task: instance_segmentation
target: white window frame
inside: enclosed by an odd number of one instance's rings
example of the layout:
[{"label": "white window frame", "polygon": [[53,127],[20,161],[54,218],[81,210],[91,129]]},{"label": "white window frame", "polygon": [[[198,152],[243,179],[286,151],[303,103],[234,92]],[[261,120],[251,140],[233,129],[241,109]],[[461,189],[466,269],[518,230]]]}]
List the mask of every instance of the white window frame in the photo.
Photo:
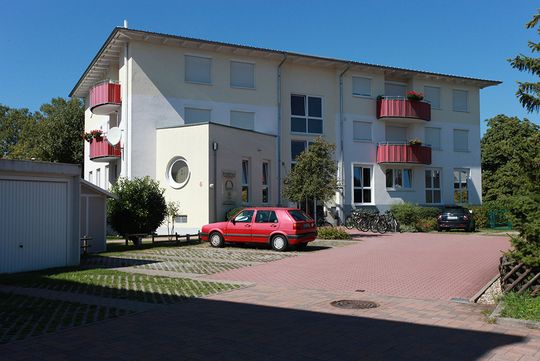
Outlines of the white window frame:
[{"label": "white window frame", "polygon": [[[443,197],[442,188],[443,178],[442,169],[438,168],[426,168],[424,171],[424,183],[425,193],[424,191],[425,204],[442,204],[443,202]],[[431,192],[432,197],[432,201],[435,197],[433,196],[438,189],[440,196],[440,201],[438,202],[427,202],[426,192]],[[434,183],[433,180],[434,178],[432,173],[436,171],[440,172],[439,173],[439,187],[434,187]],[[431,185],[429,188],[425,183],[425,173],[429,171],[430,173]]]},{"label": "white window frame", "polygon": [[304,144],[304,150],[302,151],[306,151],[309,147],[310,145],[314,143],[314,141],[298,139],[291,139],[291,153],[290,151],[291,159],[291,168],[292,170],[292,166],[297,163],[297,160],[292,158],[292,142],[303,142]]},{"label": "white window frame", "polygon": [[[426,144],[430,146],[431,146],[432,150],[436,150],[438,151],[442,150],[442,128],[438,127],[425,127],[424,130],[424,139]],[[434,147],[433,144],[428,143],[427,134],[427,130],[429,129],[437,129],[439,132],[439,145],[438,147]]]},{"label": "white window frame", "polygon": [[[212,122],[212,109],[208,108],[201,108],[193,106],[185,106],[184,109],[184,115],[183,119],[184,121],[184,125],[197,124],[203,124]],[[186,113],[187,109],[197,110],[204,111],[208,111],[210,115],[208,122],[187,122],[186,117]]]},{"label": "white window frame", "polygon": [[[251,185],[250,187],[251,179],[251,163],[249,158],[242,158],[241,167],[241,195],[242,199],[241,200],[242,204],[246,205],[250,203],[251,199]],[[246,177],[248,182],[244,182],[244,162],[247,162],[247,173]],[[247,199],[248,200],[244,201],[243,196],[244,188],[248,189],[247,190]]]},{"label": "white window frame", "polygon": [[442,94],[442,88],[439,86],[425,85],[424,88],[424,100],[428,101],[425,96],[427,93],[426,88],[429,88],[438,89],[439,93],[439,100],[438,98],[439,106],[437,107],[433,106],[433,105],[430,100],[429,102],[430,104],[432,109],[434,109],[441,110],[442,108],[441,104]]},{"label": "white window frame", "polygon": [[[373,129],[372,122],[362,121],[353,121],[353,141],[362,142],[367,142],[371,143],[373,140]],[[355,124],[369,125],[370,132],[369,136],[370,135],[369,139],[365,138],[367,139],[356,138],[355,135],[354,128]]]},{"label": "white window frame", "polygon": [[[202,85],[213,85],[213,61],[212,57],[198,55],[192,54],[185,54],[184,57],[184,80],[186,83]],[[209,78],[209,82],[190,80],[186,79],[188,78],[187,59],[188,57],[195,58],[205,59],[210,60]]]},{"label": "white window frame", "polygon": [[97,168],[96,171],[96,186],[101,187],[101,168]]},{"label": "white window frame", "polygon": [[[256,75],[255,77],[256,71],[256,64],[257,63],[253,62],[231,59],[229,63],[229,84],[231,88],[237,89],[241,89],[252,90],[256,89]],[[232,64],[234,63],[245,64],[252,65],[253,67],[253,86],[249,87],[237,85],[233,85],[232,70]]]},{"label": "white window frame", "polygon": [[[314,135],[319,136],[324,134],[324,100],[323,96],[306,94],[296,93],[290,93],[289,99],[290,103],[290,133],[293,134]],[[296,115],[292,115],[292,96],[303,96],[305,99],[305,116]],[[309,97],[314,98],[319,98],[321,101],[321,117],[309,116]],[[306,128],[306,132],[294,131],[292,129],[292,118],[300,118],[304,119]],[[313,133],[309,132],[309,123],[308,119],[321,120],[322,124],[322,133]]]},{"label": "white window frame", "polygon": [[[266,160],[265,159],[262,163],[261,168],[261,173],[262,177],[261,184],[261,203],[266,204],[270,203],[271,198],[270,189],[270,161]],[[263,195],[265,190],[266,190],[267,194],[267,200],[265,203]],[[266,176],[266,184],[265,181],[264,172],[265,164],[267,169]]]},{"label": "white window frame", "polygon": [[[464,89],[452,89],[452,110],[455,112],[465,112],[465,113],[469,112],[469,91]],[[465,110],[460,109],[456,109],[456,107],[455,100],[456,92],[464,92],[466,95],[466,103]]]},{"label": "white window frame", "polygon": [[[470,192],[469,181],[471,177],[471,175],[470,168],[453,168],[452,179],[452,187],[453,193],[452,191],[453,202],[456,204],[465,204],[469,203],[470,199]],[[462,196],[463,190],[462,184],[463,184],[461,177],[460,176],[459,183],[459,188],[457,188],[460,195],[460,202],[456,202],[455,199],[455,193],[456,191],[454,179],[454,174],[457,170],[461,176],[461,171],[465,171],[467,174],[465,181],[466,184],[467,198],[465,202],[462,202],[463,198]]]},{"label": "white window frame", "polygon": [[[457,129],[453,129],[453,151],[461,153],[470,151],[470,133],[469,129],[463,129],[455,128]],[[456,144],[455,139],[456,141],[456,131],[459,132],[466,132],[467,138],[467,145],[466,149],[456,149]]]},{"label": "white window frame", "polygon": [[[374,198],[374,169],[373,165],[369,164],[357,163],[352,163],[351,166],[351,205],[375,205]],[[363,185],[359,187],[354,185],[354,169],[357,167],[361,167],[362,169],[366,168],[370,169],[370,187],[364,187]],[[367,203],[361,203],[355,202],[354,197],[354,191],[357,189],[362,189],[360,190],[369,189],[370,193],[371,202]],[[363,170],[362,171],[362,177],[361,179],[363,184]]]},{"label": "white window frame", "polygon": [[[372,77],[360,76],[352,76],[351,79],[351,90],[352,94],[354,97],[371,98],[372,96],[373,91],[373,87],[372,83],[373,79]],[[369,80],[369,94],[363,94],[355,93],[354,90],[354,82],[355,78],[360,79],[364,79]]]},{"label": "white window frame", "polygon": [[[413,191],[414,187],[413,188],[414,178],[414,172],[412,168],[406,167],[393,167],[391,168],[386,168],[385,171],[385,186],[388,192],[389,191]],[[401,171],[402,181],[403,182],[405,170],[408,170],[410,173],[410,187],[408,187],[396,185],[396,171]],[[386,172],[388,171],[392,171],[392,185],[390,188],[386,183]]]}]

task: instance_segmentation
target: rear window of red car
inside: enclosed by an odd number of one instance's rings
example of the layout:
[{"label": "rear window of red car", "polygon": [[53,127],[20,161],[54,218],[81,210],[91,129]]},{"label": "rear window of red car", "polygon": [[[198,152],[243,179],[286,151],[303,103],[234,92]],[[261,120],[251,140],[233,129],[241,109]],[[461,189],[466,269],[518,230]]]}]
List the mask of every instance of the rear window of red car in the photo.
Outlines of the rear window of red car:
[{"label": "rear window of red car", "polygon": [[308,221],[312,219],[302,211],[300,210],[289,210],[288,212],[292,217],[295,221]]}]

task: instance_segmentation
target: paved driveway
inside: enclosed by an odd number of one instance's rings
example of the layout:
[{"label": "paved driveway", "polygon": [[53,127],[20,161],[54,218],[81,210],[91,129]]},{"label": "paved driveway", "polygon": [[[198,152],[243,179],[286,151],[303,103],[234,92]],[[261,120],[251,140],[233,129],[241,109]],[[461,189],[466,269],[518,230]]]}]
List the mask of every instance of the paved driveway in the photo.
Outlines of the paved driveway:
[{"label": "paved driveway", "polygon": [[357,238],[357,242],[350,246],[335,248],[250,267],[236,269],[208,276],[210,279],[252,282],[263,285],[271,285],[309,289],[323,289],[337,291],[358,291],[374,294],[424,299],[433,299],[470,298],[498,273],[499,256],[510,246],[507,237],[497,236],[474,235],[459,233],[405,233],[378,235],[372,234]]}]

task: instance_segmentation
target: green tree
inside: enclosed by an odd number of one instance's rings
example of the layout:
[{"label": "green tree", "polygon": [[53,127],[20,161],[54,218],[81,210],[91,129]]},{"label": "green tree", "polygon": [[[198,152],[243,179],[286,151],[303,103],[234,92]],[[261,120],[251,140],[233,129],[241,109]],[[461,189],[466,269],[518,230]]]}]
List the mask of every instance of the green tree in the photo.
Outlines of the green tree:
[{"label": "green tree", "polygon": [[[530,112],[540,110],[540,82],[518,82],[518,88],[516,95],[522,106]],[[530,73],[535,76],[540,76],[540,58],[520,54],[515,57],[508,60],[513,68]],[[540,19],[540,10],[533,16],[532,20],[525,25],[527,29],[536,28]],[[528,46],[533,54],[540,51],[540,42],[529,41]],[[540,33],[540,28],[536,30],[539,35]]]},{"label": "green tree", "polygon": [[25,135],[26,130],[34,126],[36,122],[33,114],[27,109],[15,109],[0,105],[0,158],[12,158],[12,154],[16,146],[22,139]]},{"label": "green tree", "polygon": [[284,181],[283,195],[290,200],[296,202],[302,202],[308,200],[316,200],[327,201],[334,196],[338,186],[337,177],[337,166],[334,157],[335,144],[327,143],[323,138],[319,137],[310,145],[308,149],[300,154],[295,165]]},{"label": "green tree", "polygon": [[112,186],[111,191],[117,198],[108,201],[108,220],[110,224],[119,234],[136,242],[139,237],[129,235],[140,234],[149,234],[155,231],[164,221],[167,213],[167,206],[163,195],[164,191],[159,185],[158,181],[153,180],[147,176],[143,178],[136,178],[132,180],[120,179]]}]

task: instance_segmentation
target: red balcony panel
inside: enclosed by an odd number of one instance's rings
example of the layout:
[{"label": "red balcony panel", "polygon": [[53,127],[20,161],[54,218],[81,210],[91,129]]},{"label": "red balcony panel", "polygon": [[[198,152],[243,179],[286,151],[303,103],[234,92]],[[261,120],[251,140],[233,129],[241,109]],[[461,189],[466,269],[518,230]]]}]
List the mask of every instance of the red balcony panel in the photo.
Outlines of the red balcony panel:
[{"label": "red balcony panel", "polygon": [[431,147],[418,145],[407,145],[403,144],[399,145],[393,144],[379,144],[377,148],[377,163],[398,163],[421,164],[430,165],[432,161],[432,152]]},{"label": "red balcony panel", "polygon": [[427,121],[431,121],[431,106],[429,103],[421,101],[412,101],[404,99],[383,99],[385,98],[377,100],[377,105],[376,114],[377,118],[408,118],[419,119]]},{"label": "red balcony panel", "polygon": [[106,82],[99,83],[90,89],[90,109],[94,114],[101,115],[106,115],[111,113],[117,110],[121,105],[121,101],[120,84],[116,83]]},{"label": "red balcony panel", "polygon": [[90,160],[97,162],[109,162],[113,160],[117,159],[121,157],[121,150],[120,143],[113,147],[107,140],[105,136],[100,138],[95,138],[90,141]]}]

